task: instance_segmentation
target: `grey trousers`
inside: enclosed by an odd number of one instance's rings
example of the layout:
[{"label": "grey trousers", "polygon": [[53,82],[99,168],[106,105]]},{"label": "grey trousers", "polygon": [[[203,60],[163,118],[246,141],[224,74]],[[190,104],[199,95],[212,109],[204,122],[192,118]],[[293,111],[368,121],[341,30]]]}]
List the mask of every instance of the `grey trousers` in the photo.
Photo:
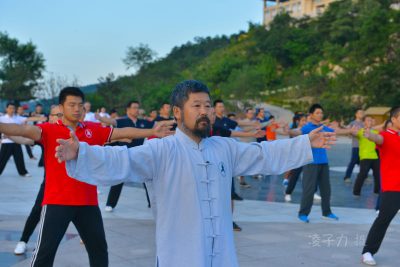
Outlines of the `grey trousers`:
[{"label": "grey trousers", "polygon": [[309,215],[313,204],[313,197],[317,187],[317,185],[320,190],[322,215],[326,216],[333,212],[331,212],[330,205],[331,189],[329,177],[329,164],[309,164],[303,167],[303,178],[302,185],[303,189],[299,215]]}]

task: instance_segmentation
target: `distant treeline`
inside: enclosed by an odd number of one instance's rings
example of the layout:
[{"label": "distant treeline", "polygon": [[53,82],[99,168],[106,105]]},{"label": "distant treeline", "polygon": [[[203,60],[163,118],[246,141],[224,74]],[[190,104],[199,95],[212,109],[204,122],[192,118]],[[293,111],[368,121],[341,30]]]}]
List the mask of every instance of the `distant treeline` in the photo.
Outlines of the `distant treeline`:
[{"label": "distant treeline", "polygon": [[198,38],[179,47],[175,47],[167,56],[142,66],[135,75],[115,78],[109,77],[100,85],[97,93],[88,96],[95,106],[120,107],[131,98],[139,101],[148,109],[157,108],[161,102],[167,101],[172,88],[178,82],[184,79],[195,79],[203,81],[211,88],[213,97],[228,100],[245,100],[265,101],[289,107],[293,110],[298,109],[304,110],[309,102],[320,102],[332,118],[348,118],[356,108],[381,105],[390,106],[399,104],[400,94],[400,10],[391,7],[392,1],[386,0],[373,0],[353,1],[347,0],[332,3],[323,15],[314,19],[309,18],[295,19],[284,13],[276,17],[267,30],[261,25],[250,24],[248,31],[228,36]]}]

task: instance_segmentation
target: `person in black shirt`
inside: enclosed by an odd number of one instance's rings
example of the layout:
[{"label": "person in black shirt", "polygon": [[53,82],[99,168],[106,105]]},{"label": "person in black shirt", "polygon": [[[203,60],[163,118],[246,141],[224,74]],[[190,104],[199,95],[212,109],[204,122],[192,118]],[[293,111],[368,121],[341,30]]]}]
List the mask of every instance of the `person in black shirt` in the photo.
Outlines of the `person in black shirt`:
[{"label": "person in black shirt", "polygon": [[[129,101],[126,107],[126,116],[116,119],[107,118],[98,116],[96,116],[100,121],[104,123],[109,124],[117,128],[131,127],[145,129],[150,129],[153,127],[154,123],[144,119],[139,119],[139,112],[140,106],[139,102],[135,101]],[[123,187],[123,183],[119,184],[111,187],[108,196],[105,211],[111,212],[115,208],[117,204]],[[129,148],[137,146],[143,145],[145,139],[141,138],[141,139],[126,140],[118,142],[116,145],[122,146],[126,146]],[[148,207],[151,207],[150,201],[146,185],[143,184],[146,192],[146,196],[148,203]]]},{"label": "person in black shirt", "polygon": [[[253,134],[261,134],[258,132],[255,133],[251,132],[244,133],[246,132],[233,131],[238,126],[237,122],[228,118],[224,116],[224,105],[223,101],[218,99],[214,101],[213,105],[215,114],[214,118],[212,118],[212,134],[210,134],[214,136],[231,137],[254,137]],[[234,179],[232,176],[231,198],[232,204],[232,213],[234,205],[233,200],[238,200],[240,201],[244,199],[235,192]],[[240,227],[233,221],[233,229],[236,231],[241,231],[241,227]]]}]

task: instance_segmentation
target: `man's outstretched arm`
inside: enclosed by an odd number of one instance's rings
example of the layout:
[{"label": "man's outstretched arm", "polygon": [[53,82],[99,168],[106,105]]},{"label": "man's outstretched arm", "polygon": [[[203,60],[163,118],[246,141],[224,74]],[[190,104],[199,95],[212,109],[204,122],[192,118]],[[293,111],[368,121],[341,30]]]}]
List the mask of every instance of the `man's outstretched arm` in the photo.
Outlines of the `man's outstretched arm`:
[{"label": "man's outstretched arm", "polygon": [[[151,180],[155,175],[156,169],[155,165],[158,161],[158,153],[154,152],[151,146],[147,144],[129,149],[125,146],[91,146],[78,140],[72,131],[70,139],[58,139],[59,146],[56,147],[56,156],[60,162],[66,161],[66,169],[69,176],[80,181],[96,185],[113,185],[128,181],[135,182],[142,182],[146,180]],[[159,138],[153,142],[161,141]]]},{"label": "man's outstretched arm", "polygon": [[20,136],[25,137],[31,139],[35,141],[39,141],[41,138],[41,131],[38,127],[31,125],[23,125],[11,123],[0,123],[0,133],[2,133],[8,136]]},{"label": "man's outstretched arm", "polygon": [[252,143],[248,144],[237,142],[233,143],[233,161],[232,165],[234,169],[233,176],[245,175],[253,175],[257,174],[274,175],[280,174],[288,170],[296,168],[312,162],[313,160],[312,147],[321,148],[329,148],[335,141],[335,133],[321,132],[322,128],[321,127],[311,132],[307,135],[303,135],[290,139],[282,139],[271,142]]},{"label": "man's outstretched arm", "polygon": [[163,137],[173,134],[175,132],[170,130],[174,122],[172,119],[171,121],[167,121],[157,122],[153,128],[151,129],[141,129],[132,127],[118,128],[114,128],[111,137],[111,142],[123,139],[131,139],[129,140],[135,139],[144,138],[152,136]]},{"label": "man's outstretched arm", "polygon": [[365,137],[371,141],[377,144],[378,145],[382,145],[384,140],[384,139],[381,135],[373,133],[372,133],[370,128],[366,128],[364,132],[364,137]]}]

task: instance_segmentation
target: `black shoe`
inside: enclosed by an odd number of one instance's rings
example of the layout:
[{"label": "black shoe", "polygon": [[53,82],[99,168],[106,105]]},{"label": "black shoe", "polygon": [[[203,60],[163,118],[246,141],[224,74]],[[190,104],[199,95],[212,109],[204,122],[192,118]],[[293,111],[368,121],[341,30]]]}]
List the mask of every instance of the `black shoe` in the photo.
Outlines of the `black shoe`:
[{"label": "black shoe", "polygon": [[231,197],[233,201],[234,200],[241,201],[244,199],[240,196],[235,192],[234,192]]},{"label": "black shoe", "polygon": [[234,221],[233,224],[233,230],[236,231],[242,231],[242,228],[238,226]]}]

